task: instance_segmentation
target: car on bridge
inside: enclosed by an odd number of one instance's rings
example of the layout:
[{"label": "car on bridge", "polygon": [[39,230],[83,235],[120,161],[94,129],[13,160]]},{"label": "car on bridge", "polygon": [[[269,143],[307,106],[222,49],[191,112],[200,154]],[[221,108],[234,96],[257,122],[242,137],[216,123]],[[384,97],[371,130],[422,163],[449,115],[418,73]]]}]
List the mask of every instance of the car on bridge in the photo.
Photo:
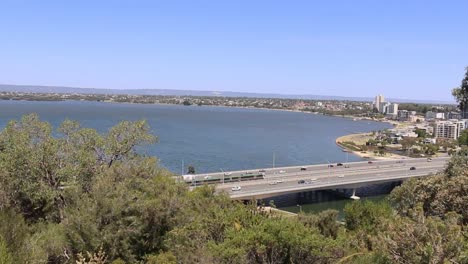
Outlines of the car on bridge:
[{"label": "car on bridge", "polygon": [[334,167],[334,165],[330,164],[327,166],[330,168]]},{"label": "car on bridge", "polygon": [[286,173],[286,171],[284,170],[280,170],[279,173],[282,174]]},{"label": "car on bridge", "polygon": [[343,164],[341,163],[337,163],[337,166],[343,166]]},{"label": "car on bridge", "polygon": [[416,167],[411,167],[410,170],[416,170]]},{"label": "car on bridge", "polygon": [[337,175],[338,178],[344,178],[344,175]]},{"label": "car on bridge", "polygon": [[372,161],[368,161],[368,164],[373,164],[373,162]]},{"label": "car on bridge", "polygon": [[265,169],[261,169],[261,170],[258,171],[264,173],[267,171]]},{"label": "car on bridge", "polygon": [[305,180],[300,180],[299,179],[298,184],[304,184],[305,182]]},{"label": "car on bridge", "polygon": [[276,180],[269,183],[271,185],[276,185],[283,182],[282,180]]},{"label": "car on bridge", "polygon": [[302,171],[306,171],[307,169],[307,167],[301,167],[300,170]]},{"label": "car on bridge", "polygon": [[235,186],[230,189],[233,191],[240,191],[241,190],[241,186]]}]

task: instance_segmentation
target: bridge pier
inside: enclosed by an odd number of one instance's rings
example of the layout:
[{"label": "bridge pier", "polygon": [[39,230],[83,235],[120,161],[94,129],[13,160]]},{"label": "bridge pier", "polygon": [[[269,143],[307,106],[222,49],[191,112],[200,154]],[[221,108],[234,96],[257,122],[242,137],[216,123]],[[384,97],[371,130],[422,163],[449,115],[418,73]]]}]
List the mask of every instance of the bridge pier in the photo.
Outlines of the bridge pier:
[{"label": "bridge pier", "polygon": [[359,200],[361,198],[357,196],[356,195],[356,188],[353,188],[352,190],[352,194],[350,198],[351,199],[355,200]]}]

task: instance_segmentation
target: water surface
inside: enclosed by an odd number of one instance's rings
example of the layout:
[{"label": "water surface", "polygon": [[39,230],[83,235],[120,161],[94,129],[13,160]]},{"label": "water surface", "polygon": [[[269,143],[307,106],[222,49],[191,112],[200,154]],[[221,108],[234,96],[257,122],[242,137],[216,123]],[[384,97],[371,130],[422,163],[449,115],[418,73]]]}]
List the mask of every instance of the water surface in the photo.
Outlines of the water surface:
[{"label": "water surface", "polygon": [[[50,122],[55,128],[66,118],[79,121],[84,127],[94,128],[101,132],[105,132],[112,126],[123,120],[131,120],[146,119],[155,135],[159,136],[159,143],[144,148],[145,154],[158,156],[162,165],[174,172],[181,173],[183,164],[195,166],[197,172],[211,172],[223,170],[234,170],[249,169],[272,166],[274,153],[276,166],[284,166],[344,161],[347,157],[335,143],[337,137],[351,133],[364,132],[389,128],[390,124],[367,121],[354,121],[350,119],[296,112],[222,107],[165,105],[122,104],[112,103],[70,101],[56,102],[0,101],[0,128],[4,127],[9,120],[16,119],[27,113],[38,113],[41,119]],[[359,161],[359,157],[349,155],[349,161]]]}]

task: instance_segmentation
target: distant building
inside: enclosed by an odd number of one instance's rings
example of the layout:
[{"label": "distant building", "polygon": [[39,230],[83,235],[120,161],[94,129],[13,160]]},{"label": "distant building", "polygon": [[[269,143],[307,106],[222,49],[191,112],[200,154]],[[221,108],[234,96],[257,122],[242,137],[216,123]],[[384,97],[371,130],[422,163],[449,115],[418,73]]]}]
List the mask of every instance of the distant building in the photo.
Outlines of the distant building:
[{"label": "distant building", "polygon": [[434,138],[427,138],[422,141],[426,144],[436,144],[436,139]]},{"label": "distant building", "polygon": [[411,119],[413,118],[411,117],[416,115],[416,112],[414,111],[400,110],[399,109],[397,113],[398,120],[403,121],[410,121],[410,119]]},{"label": "distant building", "polygon": [[463,121],[455,120],[452,120],[448,121],[439,121],[436,123],[435,134],[435,138],[444,138],[457,140],[460,135],[465,128],[465,122]]},{"label": "distant building", "polygon": [[386,112],[384,112],[388,115],[391,115],[396,117],[398,114],[398,106],[400,106],[396,103],[393,103],[389,104],[386,108]]},{"label": "distant building", "polygon": [[461,119],[462,117],[461,113],[457,112],[448,112],[446,116],[447,119]]},{"label": "distant building", "polygon": [[442,113],[429,111],[425,113],[427,114],[425,115],[426,119],[445,119],[445,113]]},{"label": "distant building", "polygon": [[385,99],[383,95],[379,95],[375,97],[374,106],[374,108],[378,110],[379,112],[383,113],[385,113],[381,111],[382,106],[385,102]]}]

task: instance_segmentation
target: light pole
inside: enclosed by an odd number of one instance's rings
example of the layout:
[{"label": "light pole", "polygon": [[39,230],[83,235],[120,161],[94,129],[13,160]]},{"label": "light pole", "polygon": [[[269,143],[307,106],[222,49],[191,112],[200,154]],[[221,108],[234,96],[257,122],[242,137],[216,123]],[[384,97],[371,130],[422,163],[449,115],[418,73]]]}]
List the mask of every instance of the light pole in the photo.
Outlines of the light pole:
[{"label": "light pole", "polygon": [[224,186],[224,181],[225,179],[224,178],[225,174],[223,170],[223,169],[220,168],[220,169],[222,172],[222,183]]},{"label": "light pole", "polygon": [[302,206],[298,204],[296,205],[299,207],[299,211],[301,214],[302,210]]},{"label": "light pole", "polygon": [[182,158],[181,171],[181,175],[184,175],[184,161]]},{"label": "light pole", "polygon": [[331,173],[331,169],[330,171],[331,167],[330,165],[332,164],[328,161],[330,160],[326,160],[328,164],[328,173],[329,171],[328,175],[327,179],[328,177],[328,185],[330,183]]},{"label": "light pole", "polygon": [[275,168],[275,152],[273,152],[273,156],[272,161],[273,168]]}]

